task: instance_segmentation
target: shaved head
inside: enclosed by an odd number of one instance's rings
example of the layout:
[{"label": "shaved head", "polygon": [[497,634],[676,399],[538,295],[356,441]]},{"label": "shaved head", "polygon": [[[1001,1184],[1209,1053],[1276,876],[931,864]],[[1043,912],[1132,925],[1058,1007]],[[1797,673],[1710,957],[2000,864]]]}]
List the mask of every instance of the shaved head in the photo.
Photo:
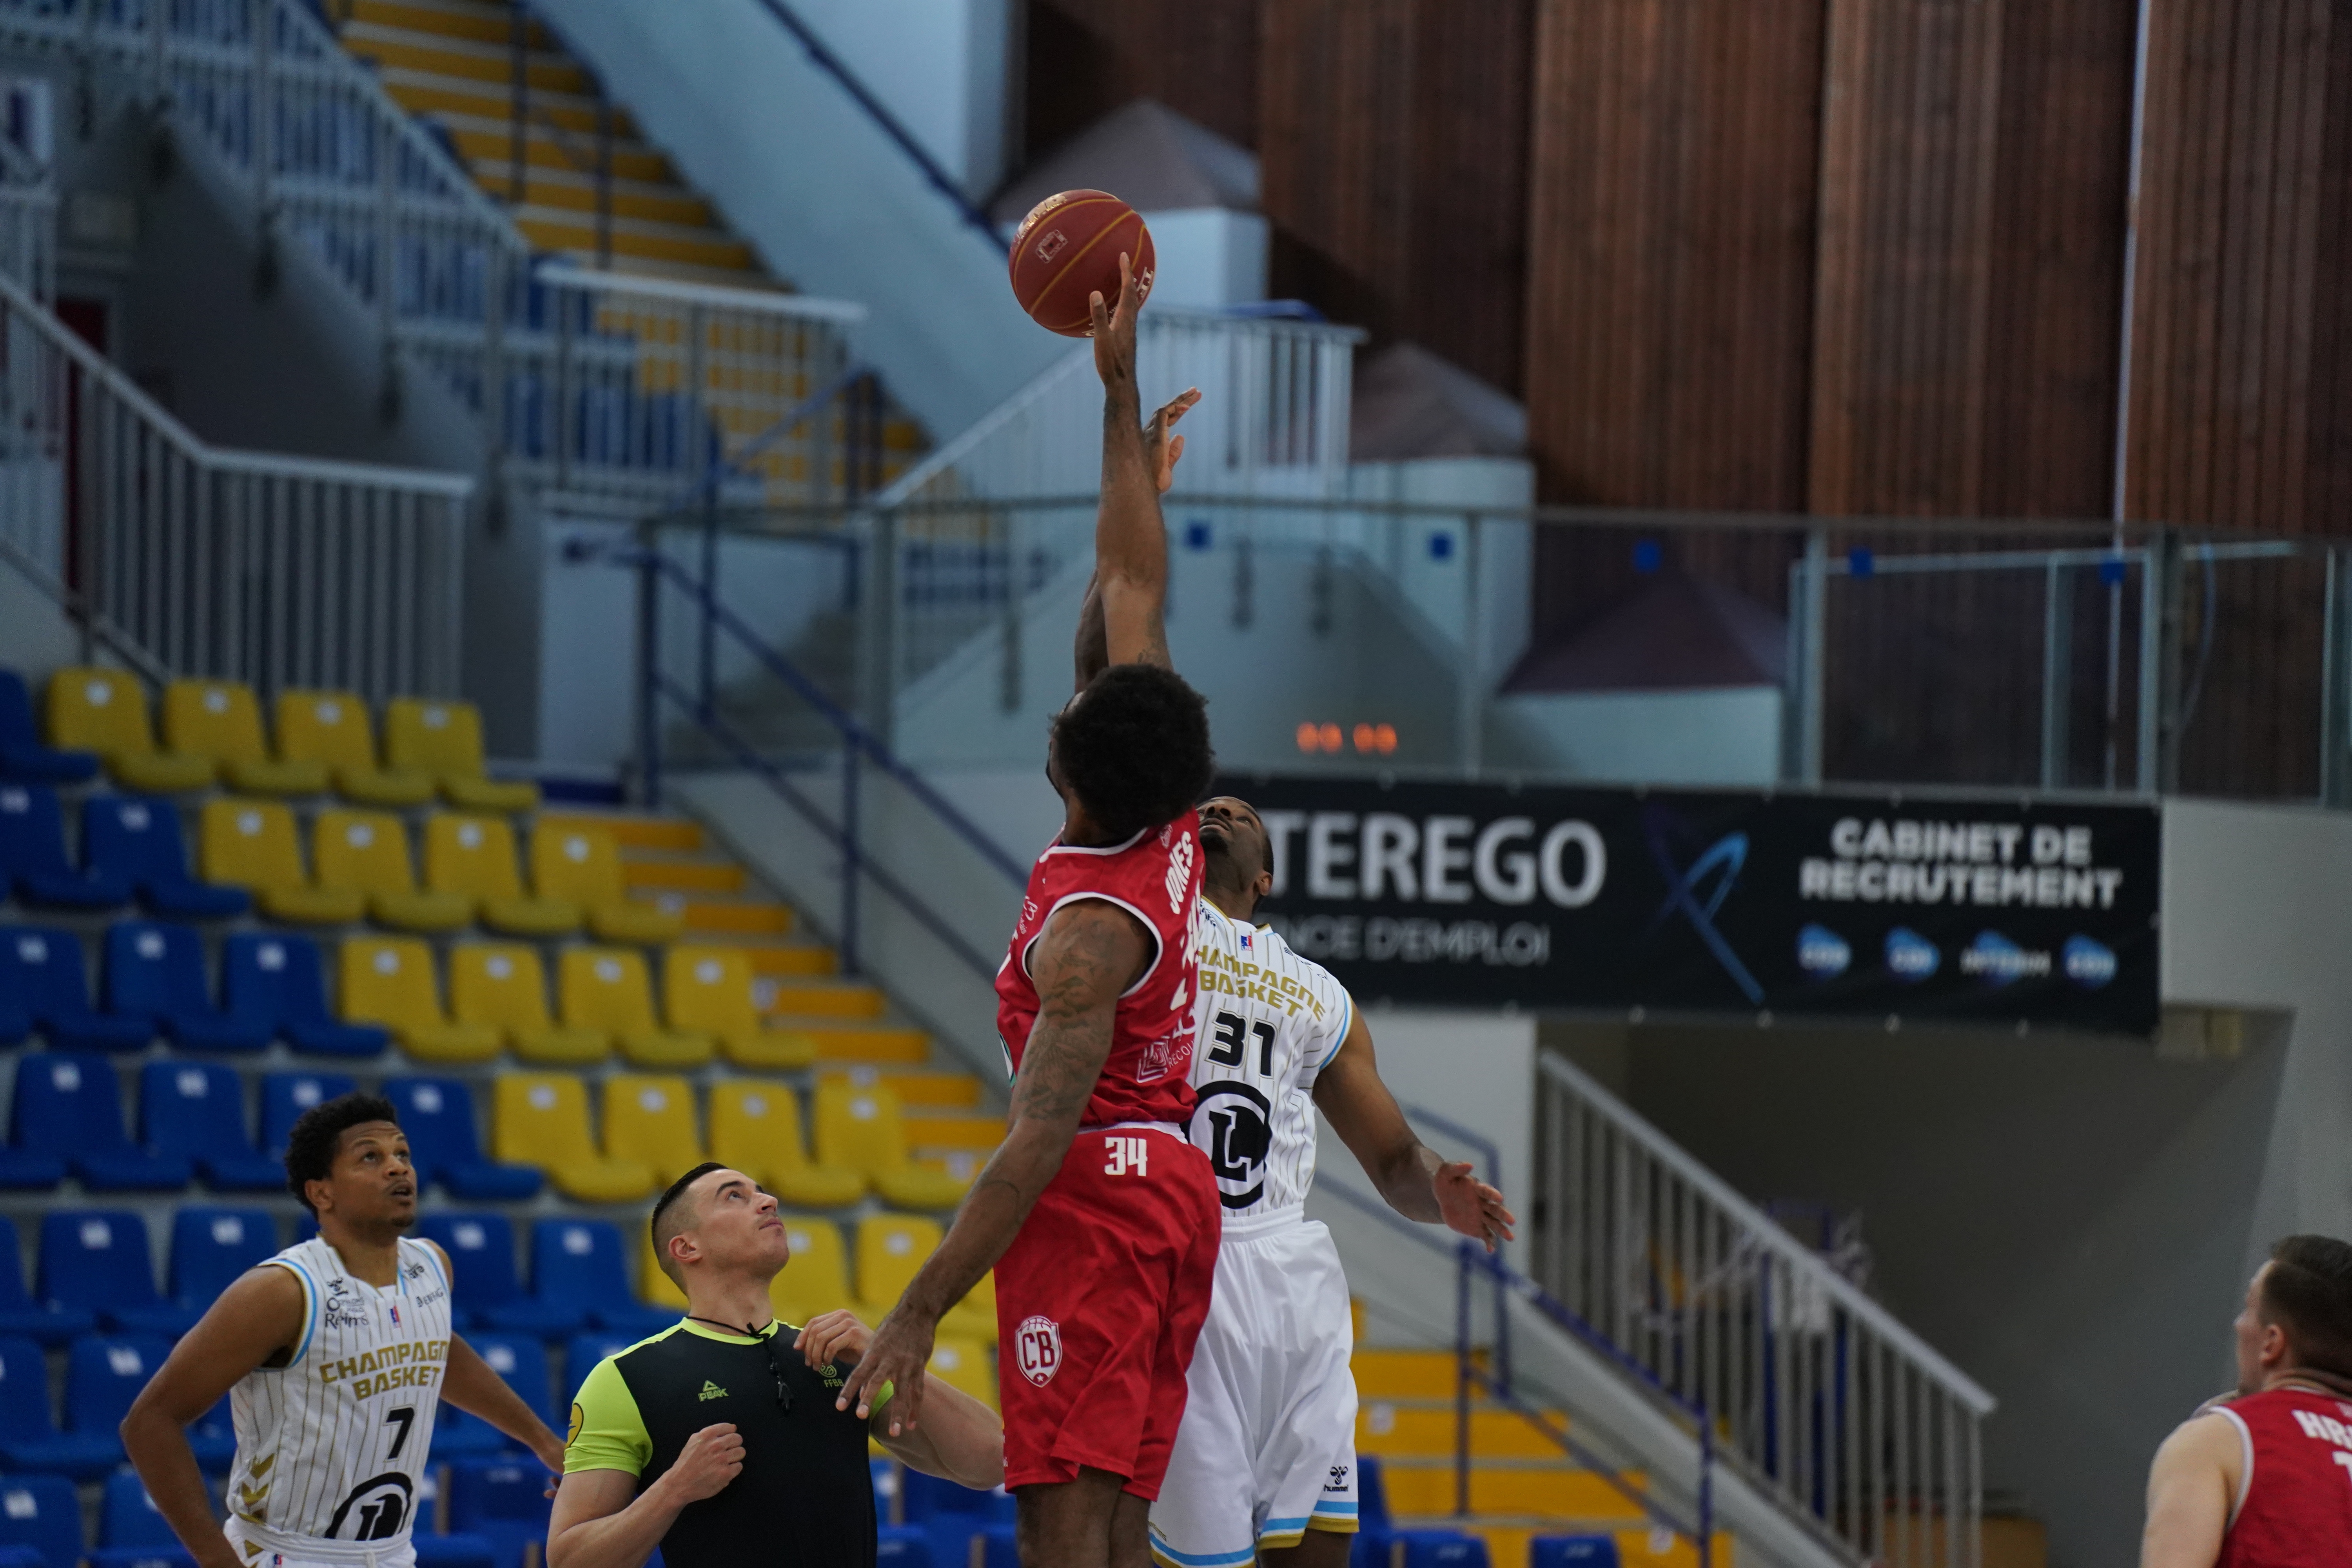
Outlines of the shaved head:
[{"label": "shaved head", "polygon": [[677,1236],[692,1228],[700,1217],[703,1196],[693,1192],[696,1184],[715,1173],[730,1169],[716,1162],[706,1162],[683,1173],[657,1199],[650,1219],[651,1237],[656,1261],[666,1275],[683,1289],[684,1280],[676,1259],[671,1255],[669,1244]]}]

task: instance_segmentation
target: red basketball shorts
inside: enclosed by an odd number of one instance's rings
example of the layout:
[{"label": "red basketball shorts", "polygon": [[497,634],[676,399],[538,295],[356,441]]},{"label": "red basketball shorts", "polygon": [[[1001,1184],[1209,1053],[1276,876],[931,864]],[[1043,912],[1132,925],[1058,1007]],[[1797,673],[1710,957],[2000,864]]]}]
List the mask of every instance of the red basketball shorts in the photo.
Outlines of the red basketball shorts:
[{"label": "red basketball shorts", "polygon": [[1221,1202],[1206,1156],[1171,1127],[1131,1124],[1081,1131],[995,1271],[1000,1335],[999,1380],[1005,1432],[1006,1487],[1071,1481],[1084,1466],[1127,1477],[1126,1491],[1148,1500],[1157,1498],[1186,1399],[1188,1365],[1208,1310],[1221,1237]]}]

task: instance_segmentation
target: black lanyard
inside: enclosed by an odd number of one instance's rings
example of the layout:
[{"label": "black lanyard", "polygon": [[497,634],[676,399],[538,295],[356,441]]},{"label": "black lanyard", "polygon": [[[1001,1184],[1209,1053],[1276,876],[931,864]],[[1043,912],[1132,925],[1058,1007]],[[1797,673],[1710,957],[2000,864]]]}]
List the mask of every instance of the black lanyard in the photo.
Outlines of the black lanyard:
[{"label": "black lanyard", "polygon": [[782,1371],[772,1355],[776,1326],[772,1321],[767,1333],[748,1325],[740,1331],[731,1325],[688,1312],[685,1317],[690,1321],[699,1321],[722,1330],[730,1335],[740,1333],[757,1342],[761,1345],[772,1380],[775,1395],[780,1410],[789,1413],[792,1408],[792,1396]]}]

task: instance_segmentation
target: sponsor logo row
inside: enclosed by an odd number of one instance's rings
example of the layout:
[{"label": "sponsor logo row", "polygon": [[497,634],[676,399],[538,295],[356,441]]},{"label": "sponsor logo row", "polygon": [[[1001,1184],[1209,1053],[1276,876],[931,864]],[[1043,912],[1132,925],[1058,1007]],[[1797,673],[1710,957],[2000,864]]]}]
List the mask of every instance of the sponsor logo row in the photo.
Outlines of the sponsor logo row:
[{"label": "sponsor logo row", "polygon": [[[2116,976],[2118,963],[2112,949],[2084,935],[2074,935],[2054,952],[2024,947],[1999,931],[1988,929],[1979,932],[1956,957],[1956,972],[1995,990],[2021,980],[2045,979],[2058,973],[2084,991],[2105,988]],[[1935,943],[1909,927],[1896,926],[1884,939],[1884,969],[1888,977],[1914,984],[1930,979],[1944,968],[1947,954]],[[1807,923],[1798,932],[1799,966],[1815,981],[1827,981],[1846,973],[1855,963],[1852,945],[1835,931],[1819,923]]]}]

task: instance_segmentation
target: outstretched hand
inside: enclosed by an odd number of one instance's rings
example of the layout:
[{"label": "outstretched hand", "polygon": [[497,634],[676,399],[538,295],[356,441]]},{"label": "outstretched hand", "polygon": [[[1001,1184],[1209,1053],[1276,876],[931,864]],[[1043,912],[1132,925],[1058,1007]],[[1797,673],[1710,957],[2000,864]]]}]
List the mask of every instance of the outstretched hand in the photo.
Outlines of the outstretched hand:
[{"label": "outstretched hand", "polygon": [[1483,1241],[1491,1254],[1500,1241],[1514,1239],[1515,1216],[1506,1207],[1499,1190],[1475,1179],[1472,1163],[1459,1163],[1440,1164],[1433,1176],[1433,1187],[1445,1225],[1456,1233]]},{"label": "outstretched hand", "polygon": [[1175,466],[1185,448],[1185,437],[1170,434],[1177,422],[1201,401],[1201,393],[1197,387],[1187,389],[1159,409],[1145,427],[1146,462],[1159,491],[1164,494],[1171,488]]},{"label": "outstretched hand", "polygon": [[1137,320],[1142,302],[1142,292],[1133,271],[1131,256],[1122,252],[1119,258],[1120,289],[1116,304],[1108,304],[1099,290],[1089,295],[1094,355],[1098,374],[1107,386],[1135,386]]},{"label": "outstretched hand", "polygon": [[916,1429],[925,1391],[925,1370],[933,1350],[936,1325],[906,1309],[903,1301],[882,1319],[857,1365],[848,1374],[835,1403],[837,1411],[854,1408],[860,1421],[869,1418],[886,1384],[891,1385],[889,1435],[896,1437]]}]

